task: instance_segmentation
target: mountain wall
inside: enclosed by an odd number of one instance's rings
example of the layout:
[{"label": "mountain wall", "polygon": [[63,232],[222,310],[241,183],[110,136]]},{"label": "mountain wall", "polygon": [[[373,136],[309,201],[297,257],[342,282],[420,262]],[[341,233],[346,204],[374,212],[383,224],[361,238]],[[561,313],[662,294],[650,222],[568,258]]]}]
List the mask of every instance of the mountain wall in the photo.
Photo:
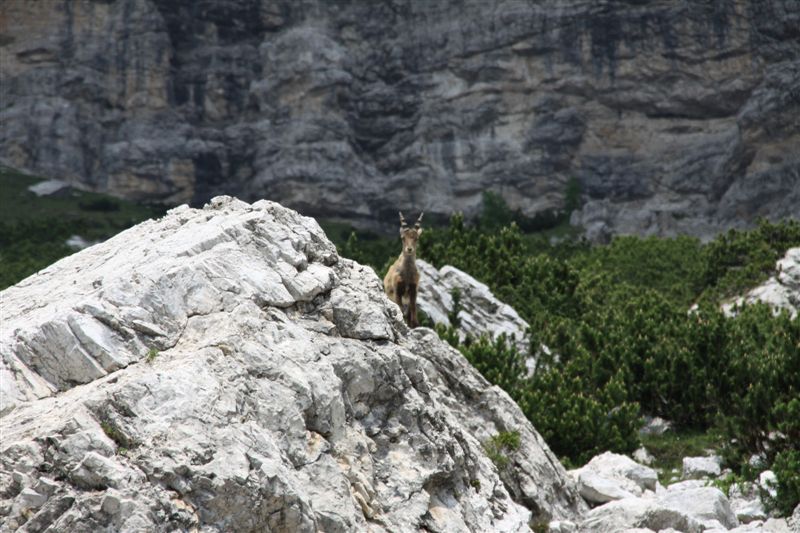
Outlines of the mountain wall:
[{"label": "mountain wall", "polygon": [[[325,532],[363,531],[522,532],[532,524],[577,517],[587,508],[562,466],[508,395],[482,378],[463,356],[428,329],[409,330],[372,269],[340,257],[315,221],[266,200],[251,204],[219,196],[200,211],[183,206],[64,259],[0,294],[0,532],[82,531]],[[489,449],[493,439],[504,433],[519,435],[519,447]]]},{"label": "mountain wall", "polygon": [[530,215],[564,208],[569,187],[580,189],[584,206],[572,218],[596,238],[612,233],[711,235],[723,228],[745,226],[756,217],[800,217],[800,5],[794,0],[651,1],[519,0],[383,0],[370,2],[307,0],[48,0],[36,2],[6,1],[0,14],[0,122],[0,162],[133,199],[201,203],[218,193],[280,201],[309,215],[342,218],[363,226],[393,222],[398,208],[446,218],[454,210],[476,213],[484,190],[498,191],[512,207]]}]

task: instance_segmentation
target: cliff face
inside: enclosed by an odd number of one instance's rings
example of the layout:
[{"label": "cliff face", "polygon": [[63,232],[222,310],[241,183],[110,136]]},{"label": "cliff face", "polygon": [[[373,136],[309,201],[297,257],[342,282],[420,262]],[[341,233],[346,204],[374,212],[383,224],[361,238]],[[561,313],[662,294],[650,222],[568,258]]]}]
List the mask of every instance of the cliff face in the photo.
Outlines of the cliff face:
[{"label": "cliff face", "polygon": [[[528,531],[528,523],[574,517],[587,509],[560,463],[508,395],[484,380],[462,355],[425,328],[409,331],[372,270],[340,257],[315,221],[268,201],[249,204],[220,196],[202,211],[181,207],[62,260],[0,294],[0,531],[272,531],[276,532],[415,531]],[[519,432],[519,449],[503,451],[508,463],[495,467],[483,445],[502,432]]]},{"label": "cliff face", "polygon": [[93,188],[133,198],[202,202],[217,193],[278,200],[310,214],[345,218],[366,224],[393,217],[397,207],[443,215],[455,210],[476,211],[483,191],[492,188],[528,215],[563,207],[568,180],[578,181],[586,204],[573,218],[596,236],[609,232],[708,234],[762,217],[800,216],[800,6],[793,0],[724,0],[716,2],[560,1],[477,0],[464,2],[400,0],[356,2],[229,0],[225,2],[146,0],[59,2],[7,2],[0,17],[2,68],[0,159],[7,164],[84,183]]}]

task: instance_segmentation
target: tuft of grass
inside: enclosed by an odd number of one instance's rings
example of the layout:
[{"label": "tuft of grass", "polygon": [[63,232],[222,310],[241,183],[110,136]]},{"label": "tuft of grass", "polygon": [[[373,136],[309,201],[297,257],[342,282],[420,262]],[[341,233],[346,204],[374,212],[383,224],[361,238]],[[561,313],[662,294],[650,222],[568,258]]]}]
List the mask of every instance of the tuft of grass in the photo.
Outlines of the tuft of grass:
[{"label": "tuft of grass", "polygon": [[508,456],[519,448],[520,444],[520,435],[518,431],[501,432],[491,438],[484,444],[484,448],[488,456],[499,470],[505,469],[508,465],[510,461]]},{"label": "tuft of grass", "polygon": [[149,349],[145,357],[146,362],[148,363],[152,363],[156,358],[159,354],[159,351],[155,348],[154,347]]},{"label": "tuft of grass", "polygon": [[719,489],[728,497],[730,497],[730,491],[733,485],[739,484],[747,481],[744,477],[733,473],[729,473],[726,475],[710,481],[709,485]]},{"label": "tuft of grass", "polygon": [[118,453],[122,454],[127,453],[129,443],[127,438],[115,427],[107,421],[100,422],[100,427],[106,435],[110,439],[118,446]]}]

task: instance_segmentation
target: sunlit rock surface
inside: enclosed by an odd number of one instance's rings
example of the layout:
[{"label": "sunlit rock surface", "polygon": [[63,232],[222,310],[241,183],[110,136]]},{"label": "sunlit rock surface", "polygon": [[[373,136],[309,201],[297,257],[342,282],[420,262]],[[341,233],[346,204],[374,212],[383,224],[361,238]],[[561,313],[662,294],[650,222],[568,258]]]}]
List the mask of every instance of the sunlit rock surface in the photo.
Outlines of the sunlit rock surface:
[{"label": "sunlit rock surface", "polygon": [[[0,531],[132,531],[155,530],[248,531],[527,531],[530,523],[575,519],[587,509],[559,462],[507,394],[486,382],[461,355],[425,328],[409,331],[372,270],[339,257],[315,221],[266,200],[251,204],[220,196],[200,211],[181,207],[62,260],[0,294]],[[521,444],[500,471],[487,456],[482,444],[504,431],[519,431]]]}]

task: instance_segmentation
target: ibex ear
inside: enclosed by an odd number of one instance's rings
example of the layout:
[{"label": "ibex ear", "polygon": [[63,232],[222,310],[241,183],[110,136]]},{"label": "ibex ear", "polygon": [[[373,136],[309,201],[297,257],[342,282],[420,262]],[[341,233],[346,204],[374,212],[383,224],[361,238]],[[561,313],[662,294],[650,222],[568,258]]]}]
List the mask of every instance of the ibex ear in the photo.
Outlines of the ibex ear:
[{"label": "ibex ear", "polygon": [[416,230],[418,238],[421,234],[423,230],[421,227],[417,227]]}]

